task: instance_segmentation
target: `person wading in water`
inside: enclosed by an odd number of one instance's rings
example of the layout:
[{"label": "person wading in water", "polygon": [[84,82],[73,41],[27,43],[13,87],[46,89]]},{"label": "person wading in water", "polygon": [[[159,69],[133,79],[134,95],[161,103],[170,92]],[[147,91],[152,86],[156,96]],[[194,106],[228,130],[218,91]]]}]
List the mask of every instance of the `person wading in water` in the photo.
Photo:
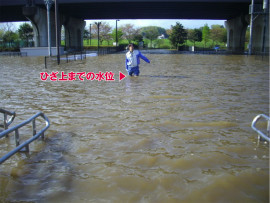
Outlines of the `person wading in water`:
[{"label": "person wading in water", "polygon": [[141,54],[141,52],[137,50],[134,50],[134,46],[133,44],[129,44],[128,47],[129,51],[126,54],[126,69],[128,72],[129,76],[133,76],[133,73],[135,76],[139,76],[140,72],[139,70],[140,58],[144,60],[145,62],[150,63],[150,60],[148,58]]}]

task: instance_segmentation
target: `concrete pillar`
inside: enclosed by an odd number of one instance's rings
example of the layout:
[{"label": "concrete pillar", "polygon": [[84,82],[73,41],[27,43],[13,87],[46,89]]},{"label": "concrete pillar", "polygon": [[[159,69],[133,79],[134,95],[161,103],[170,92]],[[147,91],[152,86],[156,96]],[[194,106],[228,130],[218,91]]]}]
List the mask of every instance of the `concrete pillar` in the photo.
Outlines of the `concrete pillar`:
[{"label": "concrete pillar", "polygon": [[262,15],[258,15],[253,22],[253,40],[252,49],[252,53],[255,54],[259,52],[269,52],[269,14],[268,16]]},{"label": "concrete pillar", "polygon": [[[48,47],[48,40],[47,21],[47,13],[46,9],[34,6],[30,6],[32,7],[23,7],[23,13],[30,21],[33,27],[34,33],[35,48],[36,47]],[[51,8],[50,12],[51,30],[51,47],[56,46],[55,31],[55,17],[53,9]]]},{"label": "concrete pillar", "polygon": [[83,38],[84,28],[86,24],[86,23],[84,20],[71,17],[64,17],[63,24],[65,28],[65,32],[66,46],[68,49],[82,50],[83,48]]},{"label": "concrete pillar", "polygon": [[225,24],[227,31],[227,48],[228,50],[233,52],[234,53],[240,53],[244,52],[245,48],[245,36],[248,24],[248,16],[244,16],[242,15],[230,20],[226,20]]},{"label": "concrete pillar", "polygon": [[[34,31],[34,35],[35,47],[48,47],[48,42],[47,19],[47,10],[40,7],[34,6],[27,6],[23,8],[23,14],[29,19],[33,26]],[[71,49],[81,50],[83,47],[83,38],[84,28],[86,24],[85,20],[74,18],[69,16],[59,15],[59,28],[61,31],[61,26],[64,25],[65,29],[66,48]],[[56,31],[55,26],[55,16],[53,6],[50,11],[51,35],[51,46],[54,47],[56,46],[56,40],[55,35]]]}]

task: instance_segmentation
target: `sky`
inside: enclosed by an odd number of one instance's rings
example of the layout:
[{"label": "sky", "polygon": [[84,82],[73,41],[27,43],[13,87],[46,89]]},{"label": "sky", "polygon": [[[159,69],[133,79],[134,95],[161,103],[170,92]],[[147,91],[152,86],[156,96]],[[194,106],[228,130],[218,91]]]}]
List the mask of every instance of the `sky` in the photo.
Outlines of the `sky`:
[{"label": "sky", "polygon": [[[185,27],[183,28],[190,29],[199,28],[203,26],[207,23],[210,28],[212,24],[217,24],[225,26],[224,24],[225,20],[186,20],[184,19],[180,20],[174,19],[176,20],[166,20],[154,19],[148,20],[150,19],[144,20],[141,19],[137,20],[122,20],[118,21],[118,28],[122,25],[128,24],[132,24],[137,28],[143,27],[146,26],[158,26],[166,29],[170,29],[171,25],[175,25],[177,23],[175,22],[179,22]],[[110,26],[114,28],[116,25],[116,21],[114,20],[86,20],[86,29],[89,28],[89,24],[94,24],[94,22],[108,22]],[[19,26],[24,22],[15,22],[14,25],[15,25],[15,29],[17,28],[18,30]]]}]

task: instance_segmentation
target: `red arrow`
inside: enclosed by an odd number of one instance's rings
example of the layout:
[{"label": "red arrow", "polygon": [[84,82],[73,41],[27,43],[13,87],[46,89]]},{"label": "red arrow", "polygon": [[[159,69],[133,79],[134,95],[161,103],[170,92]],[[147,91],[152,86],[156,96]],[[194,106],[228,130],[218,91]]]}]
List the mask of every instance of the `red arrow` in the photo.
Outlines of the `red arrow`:
[{"label": "red arrow", "polygon": [[126,77],[126,75],[124,75],[120,70],[119,73],[119,81],[120,81]]}]

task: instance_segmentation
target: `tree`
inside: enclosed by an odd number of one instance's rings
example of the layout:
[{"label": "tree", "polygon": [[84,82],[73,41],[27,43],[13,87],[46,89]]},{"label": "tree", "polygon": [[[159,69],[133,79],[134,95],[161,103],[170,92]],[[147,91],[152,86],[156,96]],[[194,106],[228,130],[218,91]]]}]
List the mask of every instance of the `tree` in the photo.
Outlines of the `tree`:
[{"label": "tree", "polygon": [[133,41],[137,42],[139,45],[139,42],[143,41],[143,36],[142,35],[138,33],[139,34],[135,34],[133,38]]},{"label": "tree", "polygon": [[204,42],[204,46],[206,46],[206,43],[209,41],[210,37],[210,29],[208,25],[209,24],[205,24],[202,30],[202,38]]},{"label": "tree", "polygon": [[86,40],[87,40],[87,44],[89,45],[89,41],[88,41],[90,33],[88,30],[89,29],[84,29],[83,35],[83,39]]},{"label": "tree", "polygon": [[226,30],[225,28],[219,25],[212,25],[211,27],[210,34],[212,41],[213,39],[213,45],[216,42],[222,42],[224,37],[224,30]]},{"label": "tree", "polygon": [[[121,29],[117,29],[117,38],[118,44],[120,42],[123,36],[123,31]],[[112,32],[111,36],[114,41],[116,40],[116,30],[115,28]]]},{"label": "tree", "polygon": [[166,35],[169,37],[171,35],[172,31],[172,29],[167,29],[166,31]]},{"label": "tree", "polygon": [[121,31],[122,29],[123,34],[123,38],[127,40],[128,40],[129,43],[131,43],[131,42],[134,37],[134,35],[136,35],[138,31],[138,30],[133,27],[135,26],[131,24],[127,24],[125,25],[120,27]]},{"label": "tree", "polygon": [[225,27],[223,30],[222,39],[221,43],[222,41],[225,45],[227,42],[227,31]]},{"label": "tree", "polygon": [[1,23],[0,25],[0,29],[4,30],[4,32],[11,31],[15,32],[16,29],[15,28],[14,24],[10,22],[5,22],[7,23]]},{"label": "tree", "polygon": [[90,32],[86,29],[84,29],[83,37],[84,39],[88,39]]},{"label": "tree", "polygon": [[250,26],[248,26],[246,31],[245,38],[245,42],[249,43],[250,37]]},{"label": "tree", "polygon": [[195,46],[195,42],[198,41],[198,42],[202,41],[202,31],[199,29],[190,29],[192,30],[188,30],[188,39],[192,42],[194,43],[194,47]]},{"label": "tree", "polygon": [[186,31],[181,23],[178,22],[177,21],[175,26],[171,26],[172,31],[170,36],[169,39],[170,40],[172,45],[177,48],[179,44],[183,44],[185,40],[187,35],[187,31]]},{"label": "tree", "polygon": [[12,47],[12,43],[16,42],[14,41],[18,39],[18,37],[17,33],[16,33],[12,31],[9,31],[5,32],[5,33],[3,37],[3,41],[4,43],[8,43],[9,47]]},{"label": "tree", "polygon": [[[112,29],[110,25],[106,22],[104,22],[100,24],[99,29],[99,40],[102,45],[103,40],[107,41],[111,40],[111,29]],[[96,24],[93,24],[92,29],[92,30],[94,37],[98,38],[98,29]]]},{"label": "tree", "polygon": [[3,37],[5,33],[4,30],[5,29],[0,28],[0,41],[2,46],[3,41]]},{"label": "tree", "polygon": [[28,48],[29,44],[29,40],[33,40],[34,35],[33,33],[33,29],[31,25],[27,23],[22,23],[24,24],[21,24],[18,30],[18,33],[21,40],[26,40],[27,46]]},{"label": "tree", "polygon": [[152,47],[152,41],[156,39],[157,39],[157,38],[160,34],[158,30],[158,27],[154,26],[150,26],[142,28],[141,32],[144,37],[150,40],[150,44],[151,44],[150,46]]},{"label": "tree", "polygon": [[161,27],[155,26],[147,26],[145,27],[144,27],[140,29],[140,33],[145,37],[145,32],[150,29],[156,29],[158,33],[158,36],[163,35],[164,35],[165,39],[166,37],[167,39],[168,35],[166,31],[167,30]]}]

